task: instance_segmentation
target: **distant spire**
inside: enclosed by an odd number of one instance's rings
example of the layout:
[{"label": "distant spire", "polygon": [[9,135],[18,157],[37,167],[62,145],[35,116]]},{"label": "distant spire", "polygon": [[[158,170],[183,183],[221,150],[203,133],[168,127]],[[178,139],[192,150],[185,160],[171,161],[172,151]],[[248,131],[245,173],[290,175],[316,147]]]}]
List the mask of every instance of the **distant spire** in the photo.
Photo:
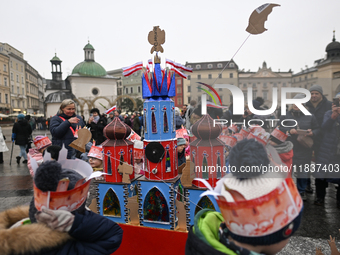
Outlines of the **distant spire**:
[{"label": "distant spire", "polygon": [[335,30],[333,30],[333,41],[332,39],[333,42],[336,41],[335,36]]}]

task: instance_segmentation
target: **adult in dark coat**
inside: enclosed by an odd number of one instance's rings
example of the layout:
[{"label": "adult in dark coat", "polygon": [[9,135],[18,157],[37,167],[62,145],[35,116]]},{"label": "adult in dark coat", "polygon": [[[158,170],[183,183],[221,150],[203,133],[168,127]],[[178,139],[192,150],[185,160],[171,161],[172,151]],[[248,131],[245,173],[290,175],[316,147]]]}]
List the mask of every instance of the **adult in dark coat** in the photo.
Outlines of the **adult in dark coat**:
[{"label": "adult in dark coat", "polygon": [[106,140],[106,139],[103,134],[103,130],[107,124],[107,119],[100,115],[100,111],[96,108],[94,108],[90,111],[91,115],[91,116],[88,121],[87,126],[88,128],[89,126],[92,135],[92,139],[94,139],[97,146],[98,145],[99,145]]},{"label": "adult in dark coat", "polygon": [[[311,97],[310,101],[305,104],[308,108],[309,112],[315,116],[320,127],[322,125],[325,113],[332,109],[332,103],[326,99],[326,98],[323,94],[323,88],[319,85],[313,85],[309,90],[311,93]],[[313,146],[315,158],[316,159],[318,158],[318,154],[320,150],[321,141],[324,134],[323,130],[319,136],[315,137]],[[327,180],[316,178],[315,182],[317,197],[319,192],[323,193],[323,189],[324,191],[328,185]],[[310,178],[306,191],[312,193],[313,191],[310,184]],[[315,204],[319,204],[316,198]],[[315,162],[318,163],[320,162]]]},{"label": "adult in dark coat", "polygon": [[[290,135],[287,140],[292,142],[294,146],[293,149],[294,156],[293,157],[293,170],[297,169],[296,170],[298,174],[297,187],[303,199],[306,200],[305,190],[307,186],[309,175],[309,171],[304,173],[304,165],[306,164],[311,165],[312,153],[313,149],[305,147],[297,141],[298,136],[297,133],[297,129],[308,130],[308,136],[313,138],[319,135],[321,131],[314,115],[304,115],[296,105],[293,105],[292,109],[285,115],[280,116],[280,124],[285,119],[284,125],[289,127],[280,126],[280,130],[284,132],[288,132]],[[302,94],[299,94],[294,97],[294,99],[300,99],[306,96]],[[295,121],[289,121],[289,119],[294,119]],[[294,127],[297,121],[298,126]],[[299,170],[301,166],[301,171]]]},{"label": "adult in dark coat", "polygon": [[32,129],[31,126],[25,118],[24,114],[19,114],[17,118],[18,118],[18,121],[13,125],[12,132],[12,141],[15,141],[15,144],[20,146],[20,151],[19,156],[16,157],[17,163],[20,164],[21,157],[25,158],[24,159],[23,163],[27,163],[27,159],[26,148],[28,144],[29,140],[30,137],[32,133]]},{"label": "adult in dark coat", "polygon": [[84,127],[85,125],[81,116],[75,114],[75,102],[70,99],[65,99],[61,104],[60,108],[57,115],[53,116],[50,121],[50,131],[52,135],[52,145],[57,145],[61,147],[64,145],[68,151],[67,157],[68,159],[75,158],[76,152],[73,148],[68,145],[78,138],[74,137],[77,127]]},{"label": "adult in dark coat", "polygon": [[[321,127],[324,134],[322,139],[318,156],[316,160],[317,166],[321,171],[315,173],[315,177],[321,177],[316,179],[327,183],[326,180],[340,184],[340,175],[339,171],[340,161],[340,145],[339,147],[340,139],[340,107],[336,107],[333,103],[332,110],[326,112],[323,123]],[[324,201],[326,193],[326,189],[327,185],[319,185],[316,190],[316,199],[314,204],[319,205],[324,205]],[[340,209],[340,188],[338,188],[337,193],[337,205]],[[327,176],[328,172],[330,173],[331,168],[333,170],[332,173],[336,173],[332,176]]]},{"label": "adult in dark coat", "polygon": [[125,113],[124,118],[124,123],[130,127],[131,127],[132,123],[131,125],[131,121],[127,113],[126,115]]}]

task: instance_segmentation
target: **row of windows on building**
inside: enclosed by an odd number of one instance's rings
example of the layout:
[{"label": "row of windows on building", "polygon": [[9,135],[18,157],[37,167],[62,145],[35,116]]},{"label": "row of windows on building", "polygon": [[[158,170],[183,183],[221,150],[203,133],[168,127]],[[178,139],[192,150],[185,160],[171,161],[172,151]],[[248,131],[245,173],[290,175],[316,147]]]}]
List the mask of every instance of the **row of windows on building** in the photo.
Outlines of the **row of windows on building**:
[{"label": "row of windows on building", "polygon": [[21,101],[17,101],[12,99],[12,104],[11,105],[12,107],[16,107],[21,108],[22,105],[22,108],[25,108],[25,101],[22,101],[22,104]]},{"label": "row of windows on building", "polygon": [[[229,78],[234,78],[234,73],[229,73]],[[202,78],[201,74],[198,74],[197,77],[198,80],[201,80]],[[212,74],[208,74],[208,79],[212,79],[212,77],[213,79]],[[218,78],[221,79],[223,78],[222,74],[220,74],[219,73]],[[191,75],[188,75],[187,79],[190,80],[191,80],[192,76],[191,78]]]},{"label": "row of windows on building", "polygon": [[[12,72],[10,75],[12,81],[14,81],[14,76]],[[20,83],[19,82],[19,75],[16,75],[16,82]],[[24,78],[22,75],[21,79],[21,83],[24,84]]]},{"label": "row of windows on building", "polygon": [[[281,84],[281,82],[275,83],[277,82],[270,82],[270,84],[274,87],[278,87],[279,84]],[[249,84],[251,84],[254,88],[260,85],[261,85],[261,83],[257,83],[259,84],[249,82]],[[268,87],[267,83],[264,83],[262,84],[263,88],[267,88]],[[248,87],[247,83],[243,83],[243,88],[247,88]],[[282,83],[282,87],[286,87],[288,85],[285,83],[286,82]]]},{"label": "row of windows on building", "polygon": [[[15,93],[14,86],[13,84],[11,87],[11,92],[14,93]],[[17,86],[17,91],[16,89],[18,95],[19,93],[20,95],[20,88],[21,87]],[[25,95],[25,91],[23,87],[22,90],[22,95]]]},{"label": "row of windows on building", "polygon": [[[191,92],[191,85],[188,85],[187,88],[187,92]],[[201,88],[199,85],[197,88],[197,92],[202,92]],[[219,88],[218,91],[223,91],[223,89],[221,88]],[[212,91],[210,89],[207,90]],[[233,85],[232,83],[231,85]]]},{"label": "row of windows on building", "polygon": [[[25,108],[25,101],[19,101],[13,99],[11,100],[12,104],[11,105],[12,107]],[[28,101],[28,107],[39,107],[39,100],[34,98],[29,98]],[[8,94],[5,94],[5,103],[8,104]],[[0,103],[3,103],[2,98],[2,93],[0,93]]]},{"label": "row of windows on building", "polygon": [[38,95],[38,88],[32,84],[29,86],[27,83],[26,87],[27,93],[32,93],[30,94]]},{"label": "row of windows on building", "polygon": [[[5,63],[3,66],[3,71],[6,72],[7,72],[7,66]],[[11,68],[13,68],[13,64],[11,60],[10,63]],[[16,70],[20,71],[18,69],[18,63],[16,63]],[[23,67],[21,64],[21,72],[23,72]]]},{"label": "row of windows on building", "polygon": [[[294,78],[293,80],[294,82],[301,81],[302,81],[302,77],[298,77],[300,78]],[[308,75],[305,75],[304,80],[307,80],[308,79]],[[313,78],[313,74],[311,74],[310,77],[311,80]]]},{"label": "row of windows on building", "polygon": [[[37,82],[37,78],[35,78],[35,77],[31,75],[26,73],[26,80],[27,78],[31,81],[36,83]],[[3,71],[6,72],[7,72],[7,66],[5,63],[3,66]],[[11,76],[11,80],[14,81],[14,76],[12,72],[10,75]],[[16,75],[16,81],[19,82],[19,75]],[[22,83],[24,83],[24,79],[22,76],[21,79]],[[23,70],[20,71],[23,72]]]},{"label": "row of windows on building", "polygon": [[[133,94],[134,92],[134,87],[128,87],[130,88],[126,87],[125,88],[125,94]],[[137,92],[134,93],[141,93],[141,88],[139,85],[137,88]]]},{"label": "row of windows on building", "polygon": [[[210,69],[214,68],[214,65],[213,64],[209,64],[208,63],[207,68]],[[195,69],[201,69],[201,64],[196,64],[195,67]],[[223,68],[223,64],[222,63],[218,63],[217,66],[217,68]],[[233,63],[229,63],[228,66],[232,68],[233,67],[235,67],[235,64]],[[192,66],[191,65],[187,65],[188,68],[192,68]]]},{"label": "row of windows on building", "polygon": [[28,100],[28,107],[39,107],[39,101],[38,99],[29,97]]},{"label": "row of windows on building", "polygon": [[[262,93],[261,91],[261,96],[264,100],[268,100],[268,92],[264,91]],[[257,91],[252,91],[252,97],[254,100],[257,96]],[[246,103],[248,99],[247,98],[247,92],[243,92],[245,101]],[[192,97],[188,96],[190,97],[187,97],[187,104],[191,103],[190,102]],[[212,99],[209,95],[207,98],[208,101],[212,102]],[[233,98],[232,94],[231,96],[230,94],[230,102],[232,102]],[[198,101],[200,104],[201,100],[201,96],[198,97]],[[223,96],[221,95],[219,95],[222,102],[223,102]]]},{"label": "row of windows on building", "polygon": [[36,83],[37,83],[37,78],[32,75],[26,73],[26,79],[29,79],[31,82]]},{"label": "row of windows on building", "polygon": [[[13,63],[11,60],[10,63],[11,68],[13,68]],[[18,70],[18,63],[16,63],[16,70]],[[23,72],[23,67],[21,64],[21,72]]]}]

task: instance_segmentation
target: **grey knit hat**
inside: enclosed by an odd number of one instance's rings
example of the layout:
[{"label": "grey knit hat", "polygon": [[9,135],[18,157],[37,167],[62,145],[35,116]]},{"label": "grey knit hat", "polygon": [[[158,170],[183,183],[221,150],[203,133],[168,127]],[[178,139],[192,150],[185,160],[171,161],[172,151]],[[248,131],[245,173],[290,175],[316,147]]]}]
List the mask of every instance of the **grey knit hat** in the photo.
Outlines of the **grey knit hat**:
[{"label": "grey knit hat", "polygon": [[315,91],[316,91],[323,95],[323,90],[321,86],[316,84],[312,86],[311,87],[309,90],[310,92]]},{"label": "grey knit hat", "polygon": [[184,145],[186,144],[186,140],[183,138],[177,138],[177,146]]}]

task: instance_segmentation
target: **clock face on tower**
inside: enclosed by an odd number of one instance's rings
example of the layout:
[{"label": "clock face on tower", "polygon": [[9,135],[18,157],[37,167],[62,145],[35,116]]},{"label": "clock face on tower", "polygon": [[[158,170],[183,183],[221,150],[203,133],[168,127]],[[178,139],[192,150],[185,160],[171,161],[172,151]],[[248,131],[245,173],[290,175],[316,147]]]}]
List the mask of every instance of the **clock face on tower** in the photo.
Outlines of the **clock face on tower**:
[{"label": "clock face on tower", "polygon": [[264,71],[263,74],[264,76],[268,76],[268,72]]}]

